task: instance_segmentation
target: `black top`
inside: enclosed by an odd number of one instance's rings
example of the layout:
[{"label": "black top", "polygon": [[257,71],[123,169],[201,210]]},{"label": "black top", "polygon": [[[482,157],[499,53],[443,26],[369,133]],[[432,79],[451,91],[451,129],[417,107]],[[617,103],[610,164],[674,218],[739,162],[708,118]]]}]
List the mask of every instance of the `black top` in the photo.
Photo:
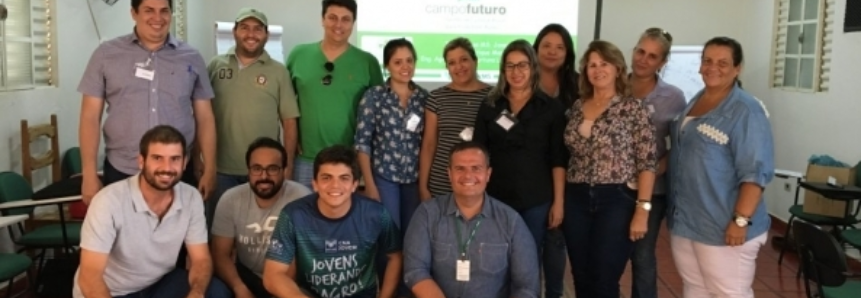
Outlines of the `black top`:
[{"label": "black top", "polygon": [[485,145],[489,149],[492,172],[487,188],[487,193],[510,206],[519,212],[553,200],[553,187],[552,168],[557,167],[566,168],[569,156],[564,143],[563,135],[567,122],[561,101],[549,98],[542,93],[536,93],[512,119],[516,119],[516,123],[507,130],[497,122],[503,113],[510,113],[508,98],[500,97],[492,107],[486,102],[481,105],[477,115],[473,140]]}]

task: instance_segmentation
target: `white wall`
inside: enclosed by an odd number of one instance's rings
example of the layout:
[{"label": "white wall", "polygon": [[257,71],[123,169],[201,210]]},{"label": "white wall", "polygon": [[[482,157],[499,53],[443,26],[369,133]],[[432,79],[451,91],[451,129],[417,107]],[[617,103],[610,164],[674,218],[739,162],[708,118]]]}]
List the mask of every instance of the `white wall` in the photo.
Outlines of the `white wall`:
[{"label": "white wall", "polygon": [[[828,154],[839,160],[854,165],[861,159],[861,139],[857,133],[857,127],[861,127],[861,118],[858,113],[861,109],[861,101],[858,80],[861,68],[861,59],[857,58],[861,50],[861,33],[842,33],[846,1],[838,1],[835,13],[835,35],[833,44],[830,92],[814,94],[791,92],[770,88],[769,70],[773,20],[773,1],[749,1],[762,3],[751,4],[748,13],[752,16],[747,27],[755,30],[749,30],[746,51],[748,63],[744,73],[745,88],[749,89],[766,103],[771,116],[776,147],[776,164],[778,168],[805,172],[808,158],[814,154]],[[793,193],[783,191],[784,180],[776,179],[766,192],[770,213],[787,220],[789,216],[788,209],[793,201]]]},{"label": "white wall", "polygon": [[[54,12],[54,19],[57,25],[55,30],[56,71],[56,87],[52,87],[12,92],[0,92],[0,171],[12,171],[21,172],[20,131],[20,120],[26,119],[32,124],[47,123],[52,113],[57,114],[60,131],[60,146],[62,151],[78,144],[77,134],[81,95],[76,91],[79,80],[91,53],[99,43],[88,9],[83,1],[57,0]],[[102,38],[112,38],[131,31],[133,25],[129,13],[129,1],[122,1],[113,6],[108,6],[99,0],[89,0],[93,5],[93,10],[99,23]],[[34,182],[37,186],[44,185],[50,178],[49,169],[34,173]],[[0,252],[12,250],[11,243],[6,240],[6,228],[0,231]]]}]

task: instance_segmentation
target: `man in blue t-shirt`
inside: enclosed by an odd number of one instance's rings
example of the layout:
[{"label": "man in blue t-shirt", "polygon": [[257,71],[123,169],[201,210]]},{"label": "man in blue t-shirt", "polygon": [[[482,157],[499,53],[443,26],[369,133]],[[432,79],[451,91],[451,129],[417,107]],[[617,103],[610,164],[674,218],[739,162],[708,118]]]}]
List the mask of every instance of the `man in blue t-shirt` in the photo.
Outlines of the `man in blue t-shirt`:
[{"label": "man in blue t-shirt", "polygon": [[277,297],[345,297],[378,298],[377,271],[374,260],[378,253],[387,254],[388,260],[378,297],[392,297],[400,276],[402,258],[399,235],[392,219],[382,204],[354,193],[358,185],[359,170],[355,151],[347,147],[338,145],[321,150],[314,160],[314,179],[312,183],[315,193],[288,204],[281,212],[271,239],[264,266],[263,279],[265,289]]}]

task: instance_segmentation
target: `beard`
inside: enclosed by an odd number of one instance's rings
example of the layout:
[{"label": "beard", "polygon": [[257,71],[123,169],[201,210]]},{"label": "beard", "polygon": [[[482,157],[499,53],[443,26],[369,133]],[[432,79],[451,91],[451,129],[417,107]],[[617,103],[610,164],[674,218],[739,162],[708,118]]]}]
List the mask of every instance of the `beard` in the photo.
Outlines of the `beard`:
[{"label": "beard", "polygon": [[[266,200],[272,199],[281,189],[284,183],[276,183],[272,180],[268,179],[263,179],[256,181],[250,185],[253,192],[258,198]],[[268,189],[261,189],[261,185],[268,185],[271,187]]]},{"label": "beard", "polygon": [[266,39],[262,40],[256,40],[258,43],[257,48],[248,48],[242,43],[237,43],[236,49],[240,55],[247,57],[259,57],[263,53],[266,43]]},{"label": "beard", "polygon": [[[180,182],[180,178],[177,172],[165,171],[156,171],[152,172],[145,168],[143,172],[143,176],[145,181],[152,187],[160,191],[166,191],[171,189]],[[162,175],[167,175],[170,179],[168,182],[160,181],[158,176]]]}]

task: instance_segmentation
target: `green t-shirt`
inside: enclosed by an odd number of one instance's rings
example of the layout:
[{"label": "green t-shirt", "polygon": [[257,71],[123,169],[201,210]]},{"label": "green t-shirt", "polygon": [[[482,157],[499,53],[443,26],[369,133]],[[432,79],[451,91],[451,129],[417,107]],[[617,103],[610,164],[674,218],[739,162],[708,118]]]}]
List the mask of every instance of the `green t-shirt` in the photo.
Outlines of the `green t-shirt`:
[{"label": "green t-shirt", "polygon": [[356,108],[366,88],[383,83],[381,64],[373,55],[352,45],[343,53],[333,61],[334,66],[330,85],[324,85],[321,80],[329,73],[325,67],[327,60],[318,42],[296,46],[287,57],[287,68],[292,76],[293,82],[298,94],[298,100],[302,115],[299,119],[299,137],[302,153],[299,157],[306,160],[313,160],[317,153],[327,147],[338,144],[352,147],[356,123]]},{"label": "green t-shirt", "polygon": [[245,156],[248,146],[259,137],[269,137],[277,140],[281,139],[280,134],[281,120],[300,117],[294,89],[288,72],[282,63],[272,59],[266,52],[254,62],[240,69],[234,50],[232,47],[228,53],[214,57],[208,66],[209,77],[215,93],[212,105],[216,126],[217,156],[216,160],[219,173],[234,175],[247,175]]}]

